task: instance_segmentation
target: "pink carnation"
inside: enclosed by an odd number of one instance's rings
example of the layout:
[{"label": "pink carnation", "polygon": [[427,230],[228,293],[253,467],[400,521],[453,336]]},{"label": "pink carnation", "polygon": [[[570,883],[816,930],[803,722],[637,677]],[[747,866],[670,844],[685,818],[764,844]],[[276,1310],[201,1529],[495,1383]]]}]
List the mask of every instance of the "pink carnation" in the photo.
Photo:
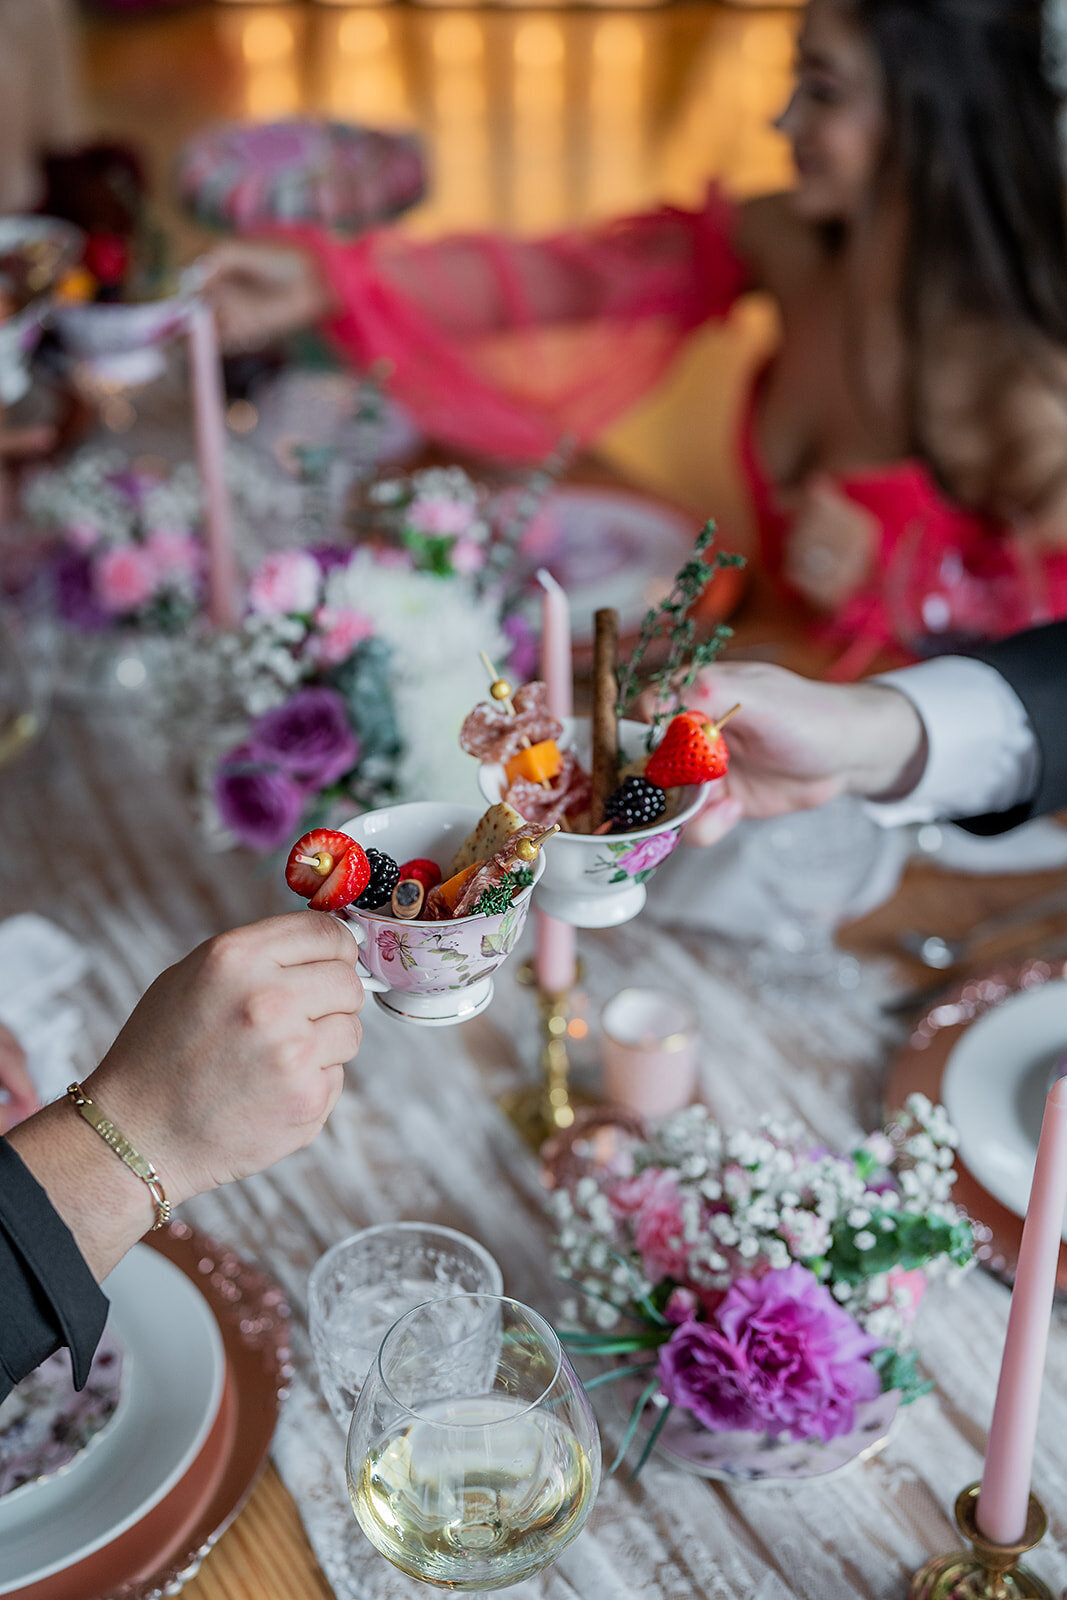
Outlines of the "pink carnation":
[{"label": "pink carnation", "polygon": [[314,610],[318,599],[321,581],[321,566],[308,551],[296,549],[277,553],[265,558],[252,578],[249,590],[249,607],[254,612],[267,615],[308,614]]},{"label": "pink carnation", "polygon": [[146,549],[133,545],[121,545],[103,552],[96,564],[94,582],[98,599],[109,612],[116,615],[137,610],[151,598],[155,590],[156,576],[154,565]]},{"label": "pink carnation", "polygon": [[89,522],[75,522],[66,526],[65,533],[68,542],[77,550],[81,552],[86,552],[94,548],[98,543],[101,537],[101,531],[99,527]]},{"label": "pink carnation", "polygon": [[687,1254],[680,1194],[674,1176],[659,1168],[647,1168],[637,1177],[615,1185],[610,1196],[610,1202],[616,1213],[633,1219],[634,1237],[646,1275],[654,1282],[666,1277],[683,1278],[687,1268]]},{"label": "pink carnation", "polygon": [[149,535],[145,547],[159,576],[193,577],[200,567],[200,547],[196,539],[189,535],[165,530],[157,530]]},{"label": "pink carnation", "polygon": [[336,665],[346,660],[360,642],[372,636],[375,630],[374,621],[364,614],[351,609],[322,606],[315,611],[314,620],[319,633],[310,646],[310,652],[319,664],[325,666]]},{"label": "pink carnation", "polygon": [[470,575],[480,570],[485,563],[485,551],[483,546],[473,539],[461,537],[456,539],[449,552],[449,560],[456,573],[462,575]]},{"label": "pink carnation", "polygon": [[407,510],[405,515],[408,526],[420,533],[431,536],[461,535],[466,533],[475,517],[475,511],[469,504],[446,496],[436,496],[416,499]]}]

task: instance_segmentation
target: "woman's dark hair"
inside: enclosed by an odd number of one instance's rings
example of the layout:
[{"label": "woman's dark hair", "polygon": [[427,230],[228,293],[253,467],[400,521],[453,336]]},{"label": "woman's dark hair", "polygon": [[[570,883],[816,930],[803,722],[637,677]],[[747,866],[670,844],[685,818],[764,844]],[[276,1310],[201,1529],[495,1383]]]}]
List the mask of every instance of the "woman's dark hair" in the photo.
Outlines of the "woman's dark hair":
[{"label": "woman's dark hair", "polygon": [[1019,336],[1020,353],[1047,363],[1049,344],[1067,347],[1067,215],[1059,123],[1061,99],[1051,80],[1038,0],[855,0],[855,11],[869,35],[882,70],[887,104],[886,177],[901,191],[910,219],[901,293],[904,330],[921,358],[945,312],[993,322]]}]

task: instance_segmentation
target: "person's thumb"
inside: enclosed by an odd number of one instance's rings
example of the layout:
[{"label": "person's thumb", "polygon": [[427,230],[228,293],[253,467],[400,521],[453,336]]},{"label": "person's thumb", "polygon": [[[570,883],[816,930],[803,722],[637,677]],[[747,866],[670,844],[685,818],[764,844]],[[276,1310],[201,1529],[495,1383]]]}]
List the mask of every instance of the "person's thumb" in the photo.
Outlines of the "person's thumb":
[{"label": "person's thumb", "polygon": [[705,847],[716,844],[743,819],[744,809],[740,801],[726,794],[722,799],[710,801],[704,808],[684,829],[683,842],[689,846]]}]

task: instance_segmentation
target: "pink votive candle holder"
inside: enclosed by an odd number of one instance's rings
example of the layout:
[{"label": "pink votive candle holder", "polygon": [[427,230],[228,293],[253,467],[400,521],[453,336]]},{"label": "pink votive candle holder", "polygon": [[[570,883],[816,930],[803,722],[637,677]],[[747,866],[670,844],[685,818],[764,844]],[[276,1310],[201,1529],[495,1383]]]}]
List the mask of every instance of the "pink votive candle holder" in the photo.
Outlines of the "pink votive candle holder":
[{"label": "pink votive candle holder", "polygon": [[663,1117],[692,1102],[697,1082],[698,1025],[695,1010],[687,1000],[670,992],[648,988],[624,988],[605,1004],[601,1013],[603,1082],[604,1095],[610,1102],[643,1118]]}]

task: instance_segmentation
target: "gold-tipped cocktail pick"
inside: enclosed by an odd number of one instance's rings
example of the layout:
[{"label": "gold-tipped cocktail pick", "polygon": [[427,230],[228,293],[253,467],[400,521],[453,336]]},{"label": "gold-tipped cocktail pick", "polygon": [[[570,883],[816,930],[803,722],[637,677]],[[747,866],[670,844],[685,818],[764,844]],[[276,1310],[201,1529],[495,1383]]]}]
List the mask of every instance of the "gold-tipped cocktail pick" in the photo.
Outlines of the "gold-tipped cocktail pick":
[{"label": "gold-tipped cocktail pick", "polygon": [[[510,684],[500,676],[486,652],[480,650],[479,654],[490,680],[489,694],[499,704],[507,715],[514,716],[518,715],[512,700],[512,689]],[[527,749],[532,748],[528,736],[522,735],[522,748]],[[565,831],[571,831],[564,817],[558,826]],[[539,781],[542,788],[550,790],[551,786],[548,780],[544,779]]]},{"label": "gold-tipped cocktail pick", "polygon": [[325,878],[332,871],[336,861],[329,851],[321,851],[312,856],[303,854],[295,857],[296,862],[312,868],[321,876]]}]

